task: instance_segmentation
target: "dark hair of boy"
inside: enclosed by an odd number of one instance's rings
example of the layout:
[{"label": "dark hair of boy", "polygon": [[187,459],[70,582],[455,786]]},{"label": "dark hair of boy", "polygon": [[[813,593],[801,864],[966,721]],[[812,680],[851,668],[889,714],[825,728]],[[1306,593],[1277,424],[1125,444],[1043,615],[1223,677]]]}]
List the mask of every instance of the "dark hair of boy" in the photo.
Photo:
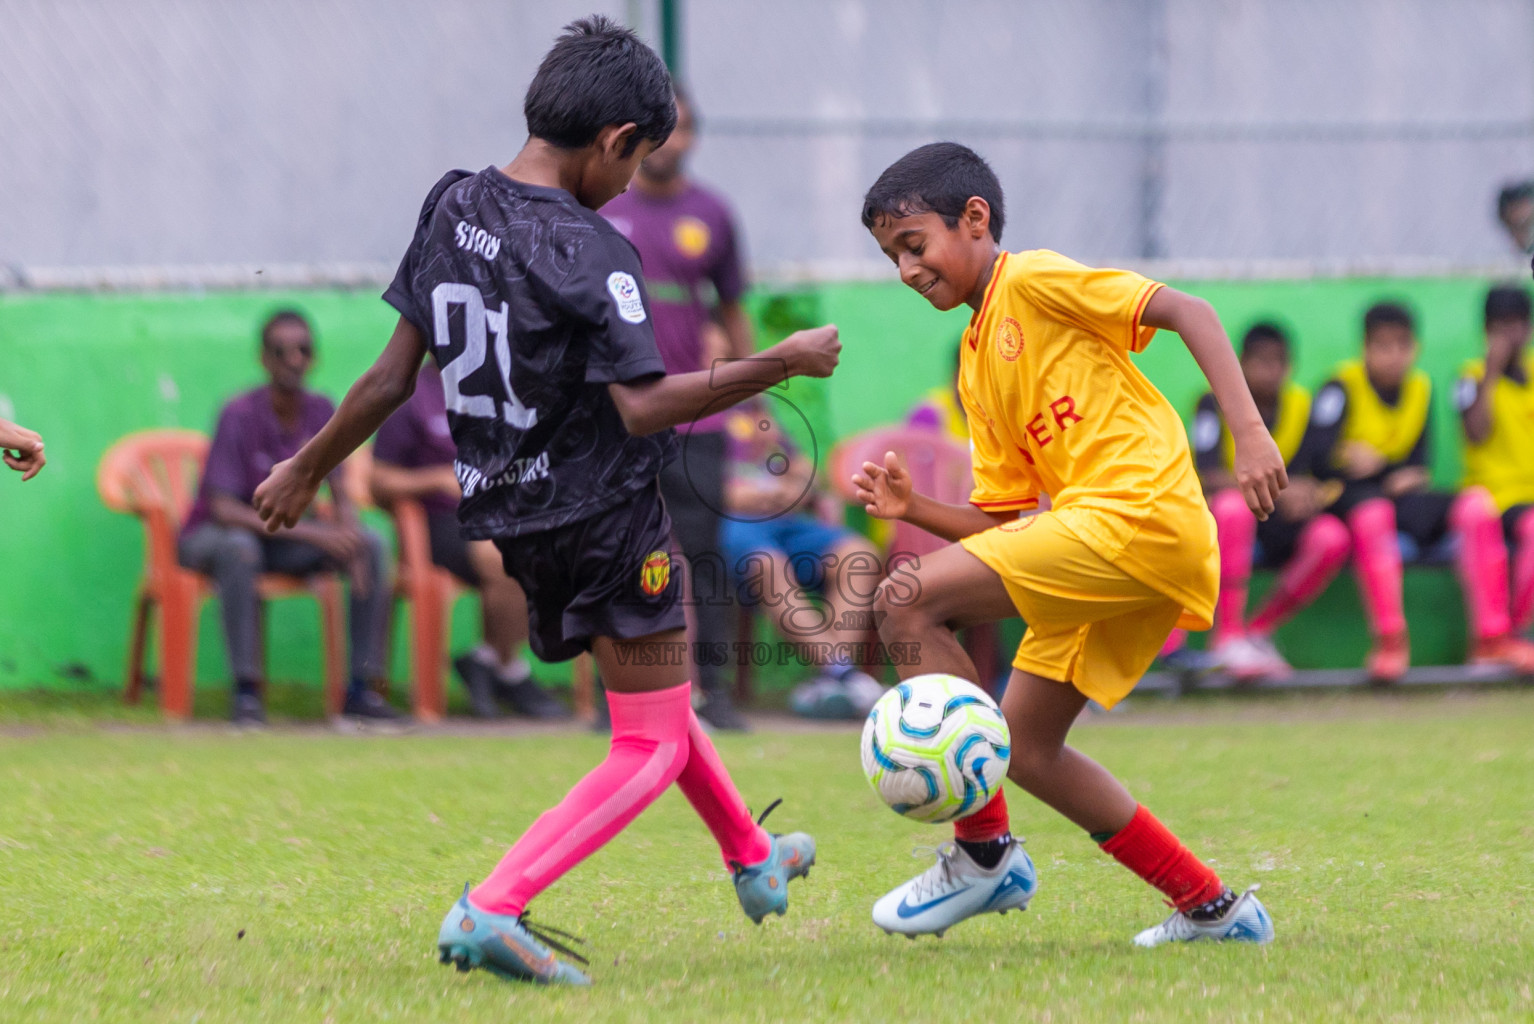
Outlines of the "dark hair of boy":
[{"label": "dark hair of boy", "polygon": [[1502,188],[1497,198],[1497,214],[1500,219],[1506,220],[1511,207],[1521,202],[1534,200],[1534,180],[1529,180],[1509,184]]},{"label": "dark hair of boy", "polygon": [[602,15],[592,15],[569,24],[540,65],[526,95],[523,109],[530,135],[565,149],[579,149],[592,143],[604,126],[634,123],[637,127],[622,155],[627,156],[645,138],[661,144],[673,131],[677,117],[670,75],[661,59],[631,31]]},{"label": "dark hair of boy", "polygon": [[1496,323],[1510,320],[1527,322],[1534,316],[1528,291],[1524,287],[1514,284],[1503,284],[1492,287],[1487,293],[1484,310],[1484,325],[1489,328]]},{"label": "dark hair of boy", "polygon": [[1255,349],[1268,345],[1274,346],[1278,349],[1286,363],[1290,358],[1290,343],[1286,332],[1277,324],[1265,321],[1254,324],[1244,335],[1241,347],[1241,354],[1243,358]]},{"label": "dark hair of boy", "polygon": [[969,198],[984,198],[990,209],[989,231],[995,241],[1000,242],[1004,223],[1004,197],[999,181],[988,163],[974,151],[958,143],[940,142],[922,146],[908,153],[885,170],[866,194],[861,219],[865,228],[871,229],[881,216],[907,216],[930,212],[938,213],[949,229],[955,228]]},{"label": "dark hair of boy", "polygon": [[1368,309],[1364,318],[1364,338],[1366,342],[1378,328],[1386,326],[1398,326],[1410,331],[1415,331],[1414,318],[1411,312],[1402,304],[1388,301],[1375,304]]},{"label": "dark hair of boy", "polygon": [[269,347],[272,333],[278,326],[285,324],[296,324],[312,332],[311,326],[305,315],[295,309],[285,308],[273,312],[264,323],[261,329],[260,336],[263,347]]}]

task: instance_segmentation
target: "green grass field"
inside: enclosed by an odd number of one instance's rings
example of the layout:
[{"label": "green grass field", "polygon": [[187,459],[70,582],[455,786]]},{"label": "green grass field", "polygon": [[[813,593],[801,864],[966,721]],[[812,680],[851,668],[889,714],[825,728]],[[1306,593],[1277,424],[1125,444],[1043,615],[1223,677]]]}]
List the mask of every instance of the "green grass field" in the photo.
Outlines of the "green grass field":
[{"label": "green grass field", "polygon": [[968,922],[937,941],[885,937],[867,919],[874,898],[926,864],[906,852],[946,836],[883,810],[860,776],[855,731],[764,731],[718,744],[754,805],[785,797],[772,824],[815,832],[821,859],[808,882],[795,883],[789,916],[755,927],[743,918],[706,832],[674,790],[606,849],[535,902],[535,916],[587,937],[594,948],[591,990],[539,990],[438,966],[433,947],[438,921],[465,880],[481,878],[525,825],[603,754],[601,738],[575,732],[498,735],[469,729],[393,738],[343,737],[309,729],[245,737],[208,724],[175,731],[146,725],[137,713],[104,727],[47,704],[0,700],[0,918],[0,1019],[7,1021],[790,1021],[1534,1020],[1534,692],[1148,701],[1080,728],[1077,743],[1107,764],[1235,886],[1260,881],[1279,934],[1273,947],[1133,949],[1129,937],[1167,912],[1155,895],[1067,824],[1020,794],[1012,799],[1013,818],[1039,868],[1041,889],[1029,913]]}]

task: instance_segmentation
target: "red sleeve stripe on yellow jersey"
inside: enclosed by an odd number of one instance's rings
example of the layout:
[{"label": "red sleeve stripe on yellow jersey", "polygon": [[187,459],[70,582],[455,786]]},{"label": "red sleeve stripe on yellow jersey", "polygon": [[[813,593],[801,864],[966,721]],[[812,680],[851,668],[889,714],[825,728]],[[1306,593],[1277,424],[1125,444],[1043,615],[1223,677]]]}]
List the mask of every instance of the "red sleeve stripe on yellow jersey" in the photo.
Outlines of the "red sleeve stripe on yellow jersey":
[{"label": "red sleeve stripe on yellow jersey", "polygon": [[1021,498],[1019,499],[1006,499],[988,502],[970,501],[972,505],[987,511],[1000,511],[1023,510],[1034,508],[1039,504],[1038,498]]},{"label": "red sleeve stripe on yellow jersey", "polygon": [[1149,340],[1141,341],[1141,319],[1151,297],[1165,285],[1159,282],[1149,281],[1136,304],[1134,313],[1130,326],[1130,341],[1127,349],[1132,352],[1139,352],[1144,350]]},{"label": "red sleeve stripe on yellow jersey", "polygon": [[977,327],[982,321],[998,283],[1002,276],[1005,263],[1009,255],[1006,251],[1002,251],[994,268],[981,305],[972,316],[968,332],[970,350],[977,350],[978,342]]}]

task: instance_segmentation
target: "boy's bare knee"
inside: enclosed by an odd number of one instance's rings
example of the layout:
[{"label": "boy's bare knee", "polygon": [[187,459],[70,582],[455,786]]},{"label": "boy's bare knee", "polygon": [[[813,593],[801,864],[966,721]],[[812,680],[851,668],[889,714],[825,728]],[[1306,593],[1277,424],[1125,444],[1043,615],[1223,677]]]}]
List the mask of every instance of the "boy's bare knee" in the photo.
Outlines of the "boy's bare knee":
[{"label": "boy's bare knee", "polygon": [[873,609],[881,638],[887,641],[899,639],[920,630],[924,618],[917,604],[902,596],[898,587],[885,580],[878,586],[873,599]]}]

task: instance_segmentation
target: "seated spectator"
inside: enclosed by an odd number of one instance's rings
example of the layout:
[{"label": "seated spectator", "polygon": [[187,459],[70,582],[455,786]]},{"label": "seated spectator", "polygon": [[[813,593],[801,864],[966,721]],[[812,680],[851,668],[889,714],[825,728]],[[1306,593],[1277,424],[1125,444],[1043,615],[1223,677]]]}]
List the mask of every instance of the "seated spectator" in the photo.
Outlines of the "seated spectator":
[{"label": "seated spectator", "polygon": [[1515,246],[1524,253],[1534,253],[1534,180],[1509,183],[1500,191],[1497,201],[1497,216]]},{"label": "seated spectator", "polygon": [[[1306,471],[1312,449],[1309,394],[1290,379],[1290,345],[1286,333],[1276,325],[1260,322],[1247,332],[1242,342],[1241,367],[1255,402],[1288,467],[1289,486],[1279,494],[1276,511],[1260,523],[1248,507],[1233,477],[1234,445],[1211,392],[1200,398],[1192,427],[1195,461],[1216,523],[1221,565],[1220,591],[1216,606],[1212,652],[1218,663],[1236,679],[1245,681],[1287,675],[1291,670],[1270,640],[1282,623],[1318,596],[1345,564],[1350,543],[1343,522],[1323,510],[1338,488],[1324,486]],[[1279,569],[1279,577],[1257,614],[1247,621],[1245,613],[1254,554],[1256,563]]]},{"label": "seated spectator", "polygon": [[[1460,568],[1467,587],[1467,602],[1475,643],[1471,661],[1506,663],[1523,673],[1534,672],[1534,646],[1518,638],[1534,621],[1534,386],[1530,386],[1534,365],[1528,350],[1531,334],[1531,301],[1522,286],[1506,285],[1490,289],[1483,307],[1487,355],[1466,365],[1455,392],[1465,438],[1465,490],[1455,508],[1456,526],[1461,535]],[[1511,608],[1508,587],[1508,545],[1514,549]]]},{"label": "seated spectator", "polygon": [[29,480],[39,472],[46,463],[43,439],[36,432],[4,419],[0,419],[0,458],[10,469],[22,473],[22,482]]},{"label": "seated spectator", "polygon": [[469,696],[474,715],[487,718],[500,715],[497,698],[507,701],[519,715],[542,719],[567,717],[568,711],[533,681],[531,666],[521,651],[528,635],[526,598],[520,586],[506,574],[499,551],[491,541],[465,541],[459,530],[457,510],[462,491],[453,466],[457,451],[448,428],[444,388],[437,364],[429,359],[420,371],[413,396],[386,421],[376,435],[370,486],[376,502],[385,508],[404,498],[419,501],[426,513],[432,562],[479,592],[481,604],[482,642],[471,652],[453,660]]},{"label": "seated spectator", "polygon": [[256,585],[260,572],[308,575],[324,571],[344,572],[350,583],[350,681],[342,714],[360,720],[392,720],[400,717],[371,686],[382,677],[390,595],[382,544],[378,536],[362,527],[336,473],[329,482],[334,506],[330,519],[311,517],[292,528],[270,535],[251,504],[254,492],[276,463],[289,458],[326,423],[334,408],[328,398],[305,389],[304,380],[314,361],[314,343],[308,322],[300,313],[284,310],[273,315],[261,330],[261,362],[270,383],[233,399],[221,411],[196,498],[180,536],[178,552],[182,566],[213,577],[220,593],[226,649],[235,678],[234,722],[246,725],[264,724],[261,621]]},{"label": "seated spectator", "polygon": [[[820,669],[815,679],[794,689],[790,705],[797,714],[814,718],[861,718],[884,692],[878,681],[858,669],[851,655],[873,624],[866,620],[882,567],[872,543],[844,527],[826,524],[813,514],[819,496],[813,486],[814,469],[758,405],[735,410],[729,415],[730,465],[725,494],[727,509],[719,539],[727,565],[741,581],[742,603],[761,603],[772,609],[780,632],[796,646],[802,659]],[[862,566],[863,584],[858,583],[858,566]],[[818,592],[820,604],[810,597]]]},{"label": "seated spectator", "polygon": [[[1412,313],[1400,304],[1382,301],[1365,313],[1362,361],[1345,362],[1317,395],[1312,420],[1317,433],[1315,473],[1341,481],[1344,488],[1331,510],[1350,525],[1356,574],[1375,643],[1366,663],[1372,678],[1387,682],[1398,679],[1409,665],[1408,630],[1402,607],[1402,543],[1413,556],[1434,548],[1452,531],[1495,529],[1495,511],[1475,499],[1456,505],[1455,495],[1430,487],[1431,383],[1426,373],[1414,365],[1419,350]],[[1479,634],[1485,620],[1470,616],[1475,661],[1518,663],[1521,649],[1501,636]],[[1466,574],[1467,608],[1479,589],[1476,579]]]}]

